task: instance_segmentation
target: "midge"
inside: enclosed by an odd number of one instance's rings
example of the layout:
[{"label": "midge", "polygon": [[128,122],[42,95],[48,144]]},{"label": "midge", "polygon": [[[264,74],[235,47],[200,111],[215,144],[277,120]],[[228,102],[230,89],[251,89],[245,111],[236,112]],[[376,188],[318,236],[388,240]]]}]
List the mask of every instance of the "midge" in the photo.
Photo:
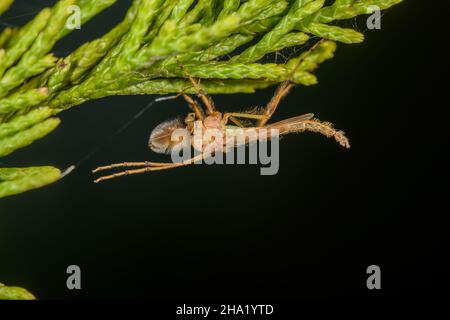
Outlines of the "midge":
[{"label": "midge", "polygon": [[[287,119],[276,123],[267,124],[275,112],[281,101],[290,91],[294,86],[290,80],[304,59],[303,57],[298,63],[288,80],[279,86],[274,96],[265,108],[241,113],[222,113],[216,108],[212,98],[203,91],[199,82],[191,77],[185,69],[180,65],[191,82],[204,106],[191,97],[183,93],[180,94],[187,102],[192,112],[187,115],[184,120],[178,119],[166,121],[157,126],[150,135],[149,144],[150,149],[157,153],[164,154],[169,154],[180,144],[180,140],[173,139],[176,130],[185,129],[191,136],[194,148],[200,151],[199,155],[184,161],[176,163],[134,162],[119,163],[97,168],[93,172],[95,173],[118,168],[126,168],[124,171],[102,177],[94,181],[96,183],[124,176],[171,169],[187,166],[198,163],[207,158],[211,157],[212,153],[220,151],[225,153],[230,150],[229,140],[242,141],[246,144],[252,142],[252,136],[257,140],[266,140],[271,138],[270,132],[275,129],[280,136],[293,133],[312,132],[321,134],[329,138],[333,138],[343,147],[349,149],[351,145],[344,132],[335,129],[331,123],[323,122],[316,118],[311,113]],[[194,132],[200,127],[203,131],[214,130],[220,132],[224,138],[219,145],[214,139],[198,141],[198,137],[194,137]],[[256,132],[256,135],[248,135],[249,131]],[[314,49],[320,42],[310,49],[310,52]],[[239,139],[241,135],[245,135],[245,139]],[[239,143],[234,143],[232,147],[237,147]],[[264,131],[263,135],[257,133]]]}]

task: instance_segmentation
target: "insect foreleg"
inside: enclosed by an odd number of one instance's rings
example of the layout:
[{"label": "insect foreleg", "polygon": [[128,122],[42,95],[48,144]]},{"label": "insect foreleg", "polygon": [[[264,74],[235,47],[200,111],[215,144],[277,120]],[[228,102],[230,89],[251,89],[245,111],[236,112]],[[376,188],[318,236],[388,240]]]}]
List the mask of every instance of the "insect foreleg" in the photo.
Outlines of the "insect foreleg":
[{"label": "insect foreleg", "polygon": [[186,67],[179,62],[178,63],[179,65],[182,70],[188,79],[189,79],[197,93],[197,94],[200,98],[206,107],[208,115],[209,114],[213,114],[216,110],[214,103],[214,102],[210,96],[206,94],[202,88],[201,89],[200,83],[195,80],[189,73]]},{"label": "insect foreleg", "polygon": [[125,176],[134,175],[149,172],[166,170],[172,168],[169,166],[165,166],[149,167],[151,166],[140,169],[128,170],[114,174],[106,176],[104,176],[94,181],[96,183],[98,183],[109,180]]},{"label": "insect foreleg", "polygon": [[100,167],[93,171],[94,173],[117,168],[144,167],[140,169],[127,170],[117,173],[101,177],[93,182],[98,183],[105,181],[113,179],[130,175],[134,175],[143,173],[159,171],[167,170],[185,166],[191,165],[203,160],[211,155],[210,153],[203,153],[198,156],[184,161],[180,163],[164,163],[144,162],[140,162],[122,163],[110,165],[111,166]]},{"label": "insect foreleg", "polygon": [[182,95],[191,108],[195,113],[197,119],[199,120],[203,120],[204,118],[204,112],[200,105],[193,99],[189,96],[183,93]]},{"label": "insect foreleg", "polygon": [[127,162],[123,163],[120,163],[114,164],[107,166],[99,167],[91,172],[93,172],[93,173],[120,168],[142,167],[151,166],[164,166],[171,165],[171,163],[163,163],[143,162]]}]

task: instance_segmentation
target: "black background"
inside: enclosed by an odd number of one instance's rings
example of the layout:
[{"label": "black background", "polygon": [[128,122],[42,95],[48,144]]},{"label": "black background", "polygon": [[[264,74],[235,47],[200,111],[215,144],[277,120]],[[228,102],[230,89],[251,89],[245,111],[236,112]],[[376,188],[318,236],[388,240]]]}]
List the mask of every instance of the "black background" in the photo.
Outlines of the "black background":
[{"label": "black background", "polygon": [[[194,299],[201,301],[239,299],[246,301],[273,301],[339,297],[382,298],[444,297],[447,289],[446,232],[442,219],[445,210],[438,205],[448,195],[438,183],[447,171],[434,152],[447,148],[435,138],[446,128],[439,124],[446,103],[435,101],[443,81],[434,76],[444,72],[445,51],[438,50],[446,38],[432,39],[437,30],[426,18],[433,13],[419,7],[420,1],[409,0],[384,13],[381,30],[367,31],[365,44],[351,46],[340,44],[335,58],[316,71],[320,82],[316,87],[297,87],[281,106],[274,120],[311,112],[345,130],[351,139],[352,149],[346,152],[330,140],[310,134],[286,137],[281,143],[279,175],[261,177],[257,166],[197,166],[173,171],[130,177],[99,185],[93,185],[90,170],[100,165],[123,161],[166,160],[147,149],[148,134],[158,123],[188,111],[182,100],[160,102],[122,134],[109,143],[107,139],[154,97],[112,97],[87,103],[62,114],[63,122],[55,134],[1,161],[4,166],[54,165],[64,168],[75,163],[97,146],[107,144],[72,174],[57,184],[19,196],[2,200],[0,206],[0,281],[25,287],[42,299],[86,299],[129,298],[188,301]],[[120,2],[58,44],[55,53],[62,57],[86,41],[100,36],[121,20],[129,1]],[[216,104],[227,111],[267,103],[274,92],[273,88],[250,95],[214,96]],[[30,14],[53,1],[18,0],[10,12],[1,19],[2,23],[21,24],[30,17],[20,15]],[[82,291],[66,290],[66,267],[73,264],[82,267]],[[366,287],[366,268],[374,263],[382,269],[382,291],[369,291]],[[365,20],[349,22],[360,30],[365,31]]]}]

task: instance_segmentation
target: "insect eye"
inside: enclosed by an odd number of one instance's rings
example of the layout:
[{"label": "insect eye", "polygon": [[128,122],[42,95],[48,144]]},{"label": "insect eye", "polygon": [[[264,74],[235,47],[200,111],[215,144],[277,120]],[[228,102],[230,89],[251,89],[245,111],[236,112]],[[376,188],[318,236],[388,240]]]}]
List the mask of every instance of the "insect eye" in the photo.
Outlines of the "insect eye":
[{"label": "insect eye", "polygon": [[195,114],[190,113],[190,115],[189,113],[185,119],[185,122],[191,122],[195,121]]}]

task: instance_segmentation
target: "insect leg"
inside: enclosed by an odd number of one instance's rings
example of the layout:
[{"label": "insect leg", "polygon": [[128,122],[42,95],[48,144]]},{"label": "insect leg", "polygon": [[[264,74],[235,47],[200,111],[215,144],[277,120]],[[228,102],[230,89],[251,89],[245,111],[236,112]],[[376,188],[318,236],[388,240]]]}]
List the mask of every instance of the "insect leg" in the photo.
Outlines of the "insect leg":
[{"label": "insect leg", "polygon": [[261,127],[265,126],[267,122],[268,122],[275,112],[281,101],[289,92],[293,87],[294,85],[292,84],[288,81],[285,82],[279,86],[274,96],[268,104],[264,110],[263,114],[263,118],[259,120],[257,126]]},{"label": "insect leg", "polygon": [[114,164],[107,166],[99,167],[91,172],[95,173],[103,171],[110,170],[118,168],[128,168],[137,167],[158,166],[165,166],[173,164],[171,163],[163,163],[143,162],[123,162],[125,163],[120,163]]},{"label": "insect leg", "polygon": [[294,68],[292,69],[290,74],[286,81],[281,84],[278,88],[274,96],[266,107],[264,113],[266,117],[258,122],[258,127],[263,127],[268,122],[275,112],[282,99],[287,95],[294,86],[291,82],[299,68],[300,68],[311,53],[312,53],[323,43],[324,39],[322,39],[315,44],[301,57],[299,59]]},{"label": "insect leg", "polygon": [[129,163],[125,163],[117,164],[105,167],[101,167],[93,171],[94,173],[106,170],[123,167],[144,167],[140,169],[127,170],[117,173],[101,177],[93,182],[98,183],[105,181],[113,179],[130,175],[133,175],[150,172],[161,171],[166,170],[192,165],[210,156],[210,153],[202,153],[200,155],[180,163],[163,163],[145,162]]},{"label": "insect leg", "polygon": [[213,114],[216,110],[214,103],[214,102],[210,96],[206,94],[202,88],[201,89],[200,83],[195,80],[189,73],[185,66],[178,62],[180,67],[188,78],[197,92],[197,94],[200,98],[206,107],[208,115],[209,114]]},{"label": "insect leg", "polygon": [[199,120],[203,120],[204,118],[204,114],[203,110],[199,104],[193,99],[189,96],[183,93],[182,95],[191,108],[195,113],[197,119]]},{"label": "insect leg", "polygon": [[243,123],[236,118],[234,117],[230,117],[229,120],[233,122],[236,125],[241,128],[244,128],[245,127]]},{"label": "insect leg", "polygon": [[110,175],[106,176],[104,176],[94,181],[96,183],[98,183],[109,180],[125,176],[134,175],[149,172],[156,171],[160,171],[170,169],[173,167],[169,166],[164,166],[152,167],[148,166],[141,169],[128,170]]},{"label": "insect leg", "polygon": [[[241,122],[235,118],[247,119],[258,120],[260,121],[265,119],[265,115],[256,114],[244,113],[225,113],[222,120],[224,125],[226,125],[228,122],[230,120],[236,123],[236,119],[237,120],[239,124]],[[243,126],[238,124],[238,126]]]}]

